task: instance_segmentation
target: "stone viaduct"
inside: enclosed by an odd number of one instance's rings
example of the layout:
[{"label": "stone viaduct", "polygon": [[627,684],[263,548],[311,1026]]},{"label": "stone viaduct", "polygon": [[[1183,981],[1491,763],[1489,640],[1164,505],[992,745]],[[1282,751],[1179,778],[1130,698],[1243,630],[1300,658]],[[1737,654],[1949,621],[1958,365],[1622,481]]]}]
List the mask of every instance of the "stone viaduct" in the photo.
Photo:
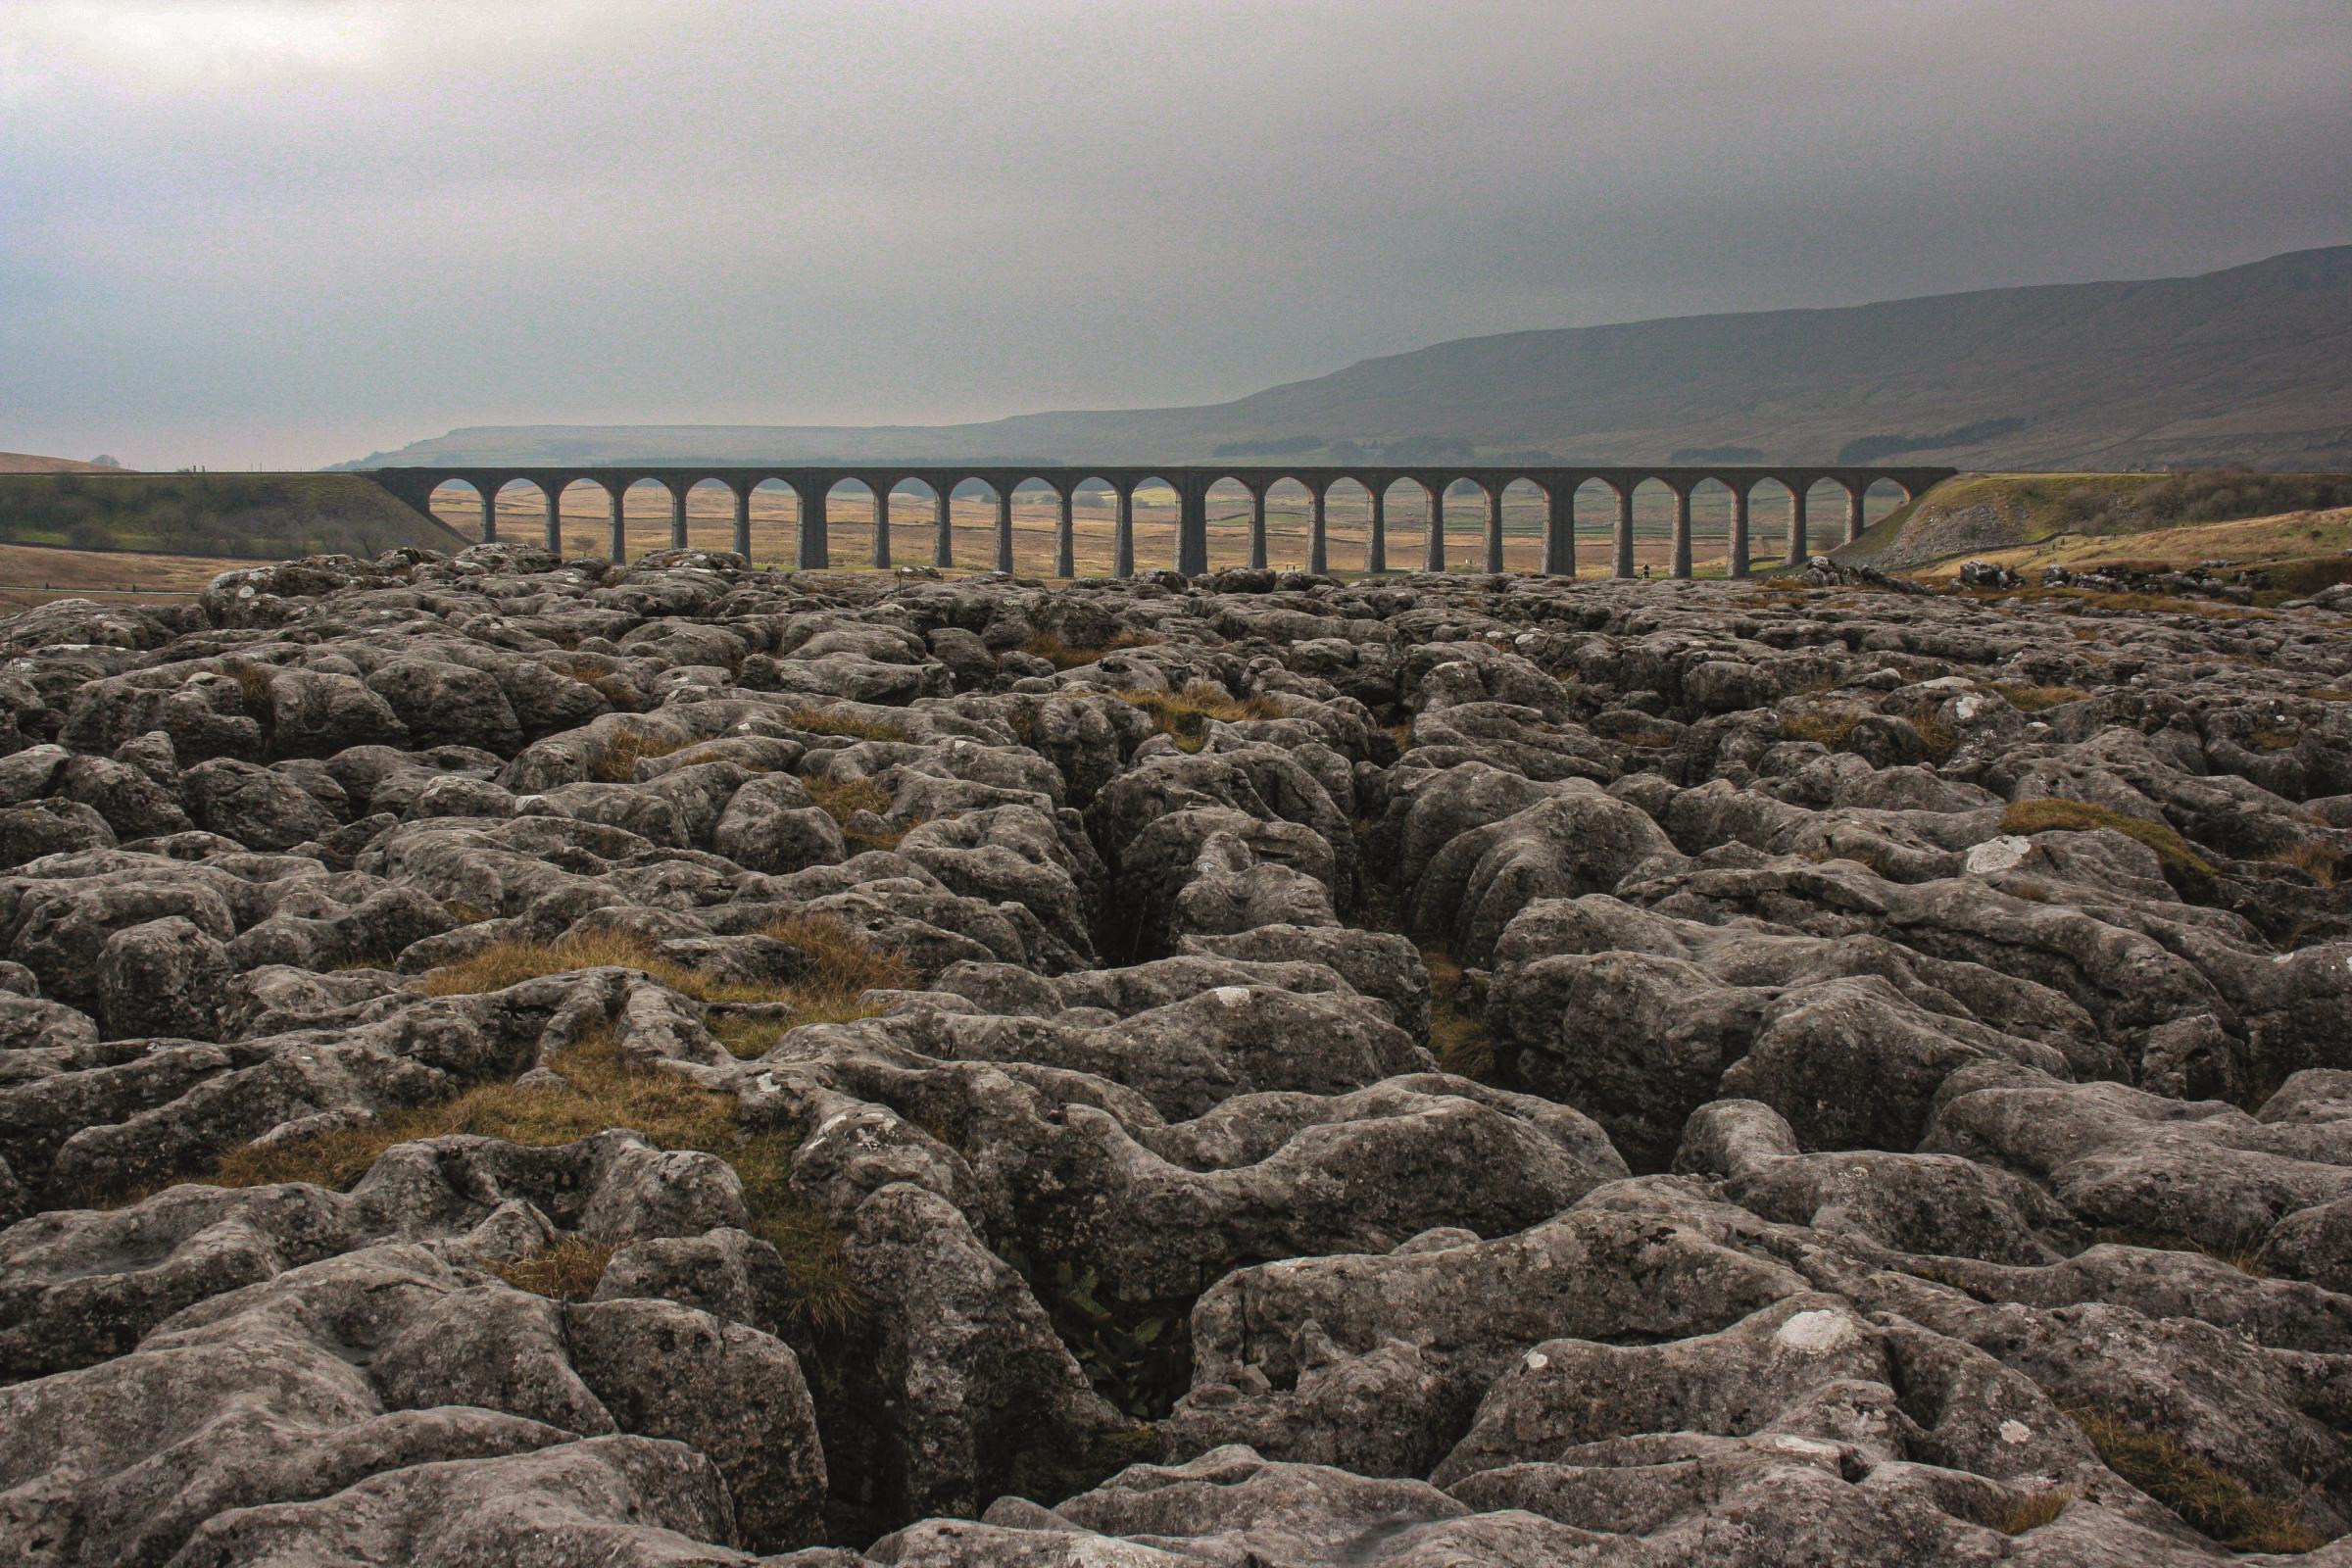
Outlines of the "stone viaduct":
[{"label": "stone viaduct", "polygon": [[825,516],[828,495],[841,481],[860,482],[876,497],[872,565],[891,564],[891,491],[910,480],[931,490],[933,560],[951,566],[950,497],[958,486],[978,480],[995,494],[997,570],[1013,571],[1012,496],[1022,483],[1043,483],[1060,498],[1055,574],[1073,574],[1075,494],[1083,484],[1106,485],[1115,494],[1114,575],[1134,572],[1134,494],[1147,484],[1173,489],[1180,501],[1175,568],[1190,575],[1208,568],[1207,496],[1213,485],[1231,479],[1250,495],[1250,564],[1267,566],[1266,495],[1279,481],[1296,481],[1308,492],[1312,507],[1307,570],[1330,570],[1325,508],[1333,485],[1353,480],[1371,497],[1364,570],[1389,571],[1385,524],[1389,488],[1402,480],[1428,497],[1429,526],[1422,569],[1446,569],[1446,492],[1465,480],[1479,491],[1487,571],[1503,570],[1502,499],[1507,486],[1524,480],[1544,496],[1547,512],[1542,569],[1548,574],[1578,574],[1572,500],[1580,486],[1597,481],[1615,496],[1612,575],[1634,576],[1634,499],[1641,483],[1657,480],[1674,496],[1672,576],[1690,575],[1691,491],[1711,479],[1732,492],[1728,571],[1741,577],[1749,571],[1749,497],[1759,484],[1778,481],[1788,493],[1788,561],[1800,564],[1810,554],[1806,495],[1826,479],[1844,491],[1843,542],[1861,531],[1864,495],[1878,481],[1894,483],[1908,501],[1958,470],[1942,467],[1649,466],[965,466],[961,465],[703,466],[382,467],[363,473],[422,512],[442,482],[466,481],[481,496],[483,538],[496,538],[495,497],[511,483],[531,482],[547,497],[546,543],[557,550],[561,496],[570,483],[594,483],[610,496],[612,560],[624,560],[623,496],[636,483],[652,480],[671,497],[671,545],[685,546],[687,494],[699,483],[715,480],[733,494],[735,549],[749,556],[752,493],[764,482],[779,482],[797,494],[800,517],[797,564],[807,570],[831,566]]}]

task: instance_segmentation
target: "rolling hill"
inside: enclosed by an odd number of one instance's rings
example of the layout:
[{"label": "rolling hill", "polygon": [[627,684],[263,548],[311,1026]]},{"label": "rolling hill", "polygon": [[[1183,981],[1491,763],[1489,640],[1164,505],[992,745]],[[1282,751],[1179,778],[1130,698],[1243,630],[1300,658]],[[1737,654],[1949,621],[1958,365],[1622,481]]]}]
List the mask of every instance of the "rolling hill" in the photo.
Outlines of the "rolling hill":
[{"label": "rolling hill", "polygon": [[1207,407],[1054,413],[948,426],[496,426],[468,428],[349,465],[834,460],[1263,461],[1286,453],[1316,462],[1347,454],[1547,451],[1580,461],[1922,462],[1981,469],[2126,469],[2237,464],[2276,469],[2352,466],[2352,247],[2338,245],[2185,278],[2005,288],[1843,308],[1704,316],[1453,340]]},{"label": "rolling hill", "polygon": [[125,471],[114,465],[17,453],[0,452],[0,474],[26,473],[120,473]]}]

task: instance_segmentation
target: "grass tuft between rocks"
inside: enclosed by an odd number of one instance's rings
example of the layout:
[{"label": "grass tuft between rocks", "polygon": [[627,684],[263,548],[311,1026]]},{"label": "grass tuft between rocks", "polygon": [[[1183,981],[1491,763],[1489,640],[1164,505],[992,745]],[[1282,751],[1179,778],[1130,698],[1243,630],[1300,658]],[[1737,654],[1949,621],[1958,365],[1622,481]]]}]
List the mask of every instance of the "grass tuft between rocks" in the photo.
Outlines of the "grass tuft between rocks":
[{"label": "grass tuft between rocks", "polygon": [[905,742],[911,737],[904,726],[884,720],[812,709],[797,709],[784,713],[781,720],[791,728],[807,733],[841,737],[850,739]]},{"label": "grass tuft between rocks", "polygon": [[1170,737],[1181,752],[1198,753],[1207,743],[1209,721],[1232,722],[1279,717],[1282,710],[1264,695],[1234,699],[1203,683],[1194,683],[1175,693],[1121,689],[1113,696],[1148,712],[1160,732]]},{"label": "grass tuft between rocks", "polygon": [[1053,663],[1059,670],[1067,670],[1098,662],[1105,653],[1156,645],[1161,641],[1156,636],[1126,628],[1099,646],[1069,643],[1054,632],[1037,631],[1021,647],[1020,651]]},{"label": "grass tuft between rocks", "polygon": [[853,822],[863,812],[879,819],[894,801],[891,793],[869,777],[836,778],[820,775],[801,780],[814,804],[833,817],[848,842],[858,851],[895,849],[914,823],[880,830],[854,828]]},{"label": "grass tuft between rocks", "polygon": [[2055,1521],[2075,1498],[2072,1492],[2060,1489],[2036,1493],[2016,1503],[2004,1511],[1991,1525],[2006,1536],[2017,1537]]},{"label": "grass tuft between rocks", "polygon": [[2217,868],[2192,850],[2176,829],[2102,807],[2064,799],[2042,798],[2012,803],[2003,812],[1999,825],[2004,833],[2026,835],[2054,830],[2077,831],[2110,830],[2122,833],[2150,847],[2170,871],[2193,877],[2212,878]]},{"label": "grass tuft between rocks", "polygon": [[787,1004],[793,1010],[787,1028],[805,1023],[843,1022],[876,1013],[858,1000],[867,990],[905,989],[914,972],[901,956],[876,947],[860,934],[825,915],[791,915],[767,923],[760,932],[800,951],[803,968],[793,980],[771,986],[720,981],[691,966],[660,956],[650,943],[630,933],[613,931],[571,936],[551,944],[510,938],[426,974],[421,989],[429,996],[473,995],[502,990],[534,978],[605,965],[638,969],[668,989],[703,1003],[720,1004]]},{"label": "grass tuft between rocks", "polygon": [[615,1250],[612,1246],[567,1236],[535,1255],[491,1265],[489,1271],[516,1290],[564,1300],[586,1300],[591,1298]]},{"label": "grass tuft between rocks", "polygon": [[755,1059],[770,1051],[788,1033],[801,1022],[848,1022],[852,1018],[778,1018],[736,1014],[716,1019],[710,1026],[712,1034],[729,1054],[740,1059]]},{"label": "grass tuft between rocks", "polygon": [[1959,748],[1959,734],[1943,716],[1937,704],[1921,703],[1907,716],[1921,739],[1925,753],[1930,760],[1939,764],[1951,759]]},{"label": "grass tuft between rocks", "polygon": [[[795,1141],[786,1134],[739,1135],[730,1095],[700,1088],[683,1077],[628,1064],[609,1031],[584,1040],[551,1060],[565,1086],[478,1085],[445,1101],[390,1111],[369,1124],[239,1148],[222,1157],[211,1179],[223,1187],[304,1182],[345,1191],[397,1144],[452,1135],[479,1136],[530,1147],[556,1147],[615,1128],[630,1129],[660,1149],[707,1151],[729,1163],[741,1182],[754,1235],[776,1247],[786,1265],[792,1312],[810,1329],[824,1333],[853,1321],[863,1310],[862,1298],[842,1258],[839,1238],[820,1211],[789,1190],[788,1179]],[[526,1276],[554,1286],[575,1285],[591,1259],[583,1252],[549,1261],[544,1273]],[[559,1295],[532,1283],[518,1288]]]},{"label": "grass tuft between rocks", "polygon": [[2182,1522],[2223,1545],[2241,1551],[2307,1552],[2325,1544],[2281,1503],[2254,1493],[2244,1482],[2195,1453],[2169,1435],[2140,1428],[2108,1411],[2071,1408],[2068,1412],[2111,1470],[2173,1511]]},{"label": "grass tuft between rocks", "polygon": [[2024,712],[2037,712],[2088,698],[2093,694],[2081,688],[2067,685],[2032,685],[2020,683],[1993,681],[1989,686],[2014,708]]},{"label": "grass tuft between rocks", "polygon": [[846,1022],[875,1015],[880,1009],[860,1001],[866,992],[906,989],[915,982],[915,970],[901,955],[880,949],[836,920],[820,915],[795,915],[767,923],[762,932],[801,951],[806,965],[800,977],[789,985],[784,999],[792,1004],[791,1026],[824,1022]]},{"label": "grass tuft between rocks", "polygon": [[2111,592],[2081,590],[2048,590],[2053,593],[2062,593],[2088,607],[2111,611],[2184,614],[2213,619],[2250,619],[2263,617],[2264,612],[2204,599],[2137,592]]},{"label": "grass tuft between rocks", "polygon": [[650,943],[628,932],[607,931],[566,937],[552,944],[517,938],[502,941],[427,973],[419,989],[427,996],[440,997],[489,993],[544,976],[608,965],[638,969],[672,990],[701,1002],[760,1002],[780,1000],[773,988],[719,982],[686,965],[659,957]]},{"label": "grass tuft between rocks", "polygon": [[529,1087],[508,1082],[479,1084],[444,1101],[388,1111],[367,1124],[241,1147],[220,1157],[213,1178],[220,1186],[249,1186],[303,1180],[342,1191],[357,1181],[385,1151],[401,1143],[451,1135],[490,1137],[528,1147],[558,1147],[612,1128],[629,1127],[663,1148],[704,1148],[732,1136],[731,1099],[670,1074],[630,1068],[608,1030],[592,1036],[554,1058],[553,1065],[569,1087]]},{"label": "grass tuft between rocks", "polygon": [[642,695],[630,682],[619,662],[605,656],[574,654],[567,659],[551,661],[552,667],[573,680],[594,690],[617,711],[639,711],[645,706]]},{"label": "grass tuft between rocks", "polygon": [[842,1239],[822,1210],[794,1193],[788,1184],[796,1142],[787,1135],[768,1134],[748,1139],[730,1149],[712,1150],[726,1159],[738,1176],[751,1218],[751,1234],[774,1247],[782,1259],[790,1292],[788,1308],[804,1327],[820,1334],[837,1332],[863,1317],[869,1304],[843,1257]]},{"label": "grass tuft between rocks", "polygon": [[616,730],[590,760],[590,776],[595,781],[614,783],[632,782],[637,761],[668,756],[697,743],[633,729]]},{"label": "grass tuft between rocks", "polygon": [[1432,944],[1420,945],[1420,955],[1431,983],[1430,1044],[1443,1071],[1492,1085],[1497,1083],[1498,1069],[1492,1036],[1482,1017],[1463,995],[1462,968],[1443,946]]},{"label": "grass tuft between rocks", "polygon": [[221,671],[238,686],[244,710],[248,715],[266,722],[272,711],[271,693],[274,669],[238,657],[223,661]]},{"label": "grass tuft between rocks", "polygon": [[1857,712],[1838,710],[1814,710],[1782,717],[1781,732],[1786,739],[1821,744],[1833,752],[1838,750],[1864,715]]},{"label": "grass tuft between rocks", "polygon": [[2306,840],[2272,858],[2275,862],[2292,867],[2311,877],[2316,884],[2325,890],[2335,887],[2341,858],[2331,847],[2318,841]]}]

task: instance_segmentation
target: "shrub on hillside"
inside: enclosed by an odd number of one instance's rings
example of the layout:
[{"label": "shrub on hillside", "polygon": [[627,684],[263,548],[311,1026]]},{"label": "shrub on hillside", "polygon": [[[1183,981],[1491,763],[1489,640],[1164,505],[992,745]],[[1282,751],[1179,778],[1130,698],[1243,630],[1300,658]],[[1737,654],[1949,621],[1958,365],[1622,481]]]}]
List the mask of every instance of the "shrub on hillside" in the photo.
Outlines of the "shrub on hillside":
[{"label": "shrub on hillside", "polygon": [[2170,522],[2216,522],[2293,512],[2352,506],[2352,475],[2262,472],[2240,467],[2177,472],[2140,491],[2134,508],[2154,519]]}]

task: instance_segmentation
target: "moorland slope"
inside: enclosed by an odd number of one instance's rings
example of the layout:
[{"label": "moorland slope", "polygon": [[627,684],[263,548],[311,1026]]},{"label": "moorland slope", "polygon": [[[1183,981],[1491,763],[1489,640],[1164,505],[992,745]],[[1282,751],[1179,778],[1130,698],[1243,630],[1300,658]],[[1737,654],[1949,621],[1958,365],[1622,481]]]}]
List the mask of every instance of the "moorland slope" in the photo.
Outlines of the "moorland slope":
[{"label": "moorland slope", "polygon": [[1695,452],[1713,461],[1909,461],[1977,468],[2139,468],[2239,463],[2272,469],[2342,467],[2352,462],[2352,245],[2292,253],[2200,276],[1993,289],[1843,308],[1717,315],[1468,338],[1370,361],[1222,404],[1188,408],[1042,414],[952,426],[505,426],[463,429],[354,465],[466,462],[1051,458],[1066,461],[1206,461],[1218,456],[1330,458],[1336,442],[1397,453],[1466,447],[1489,454],[1537,449],[1592,462],[1652,462]]}]

